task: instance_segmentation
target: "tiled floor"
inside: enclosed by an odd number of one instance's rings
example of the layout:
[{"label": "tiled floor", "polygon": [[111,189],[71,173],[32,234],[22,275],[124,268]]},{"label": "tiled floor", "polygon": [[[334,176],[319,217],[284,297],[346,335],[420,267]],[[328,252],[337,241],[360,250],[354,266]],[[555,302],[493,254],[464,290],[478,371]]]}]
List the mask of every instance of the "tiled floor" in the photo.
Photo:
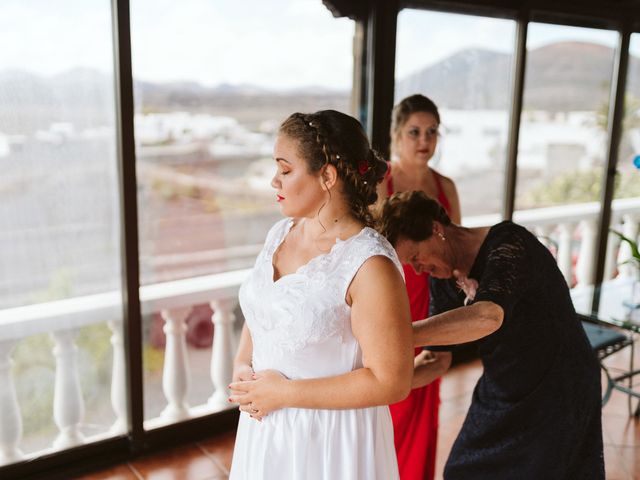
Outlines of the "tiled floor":
[{"label": "tiled floor", "polygon": [[[137,459],[123,465],[82,477],[82,480],[187,480],[227,479],[231,461],[235,431],[220,436]],[[626,395],[615,391],[610,400],[603,410],[603,431],[605,446],[605,457],[608,480],[625,480],[640,479],[640,422],[628,416]],[[481,373],[481,363],[477,360],[472,362],[454,367],[445,377],[442,384],[441,396],[442,400],[437,465],[437,478],[441,479],[443,466],[451,446],[464,419],[465,413],[469,405],[473,388]],[[628,361],[627,352],[619,352],[608,361],[612,365],[626,365]]]}]

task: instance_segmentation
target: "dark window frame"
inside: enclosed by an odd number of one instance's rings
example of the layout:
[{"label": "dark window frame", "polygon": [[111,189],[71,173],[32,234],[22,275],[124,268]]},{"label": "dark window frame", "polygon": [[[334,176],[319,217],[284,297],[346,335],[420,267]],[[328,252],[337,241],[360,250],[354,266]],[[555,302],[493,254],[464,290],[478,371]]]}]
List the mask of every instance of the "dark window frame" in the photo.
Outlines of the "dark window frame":
[{"label": "dark window frame", "polygon": [[[362,88],[355,85],[354,92],[361,119],[366,126],[375,147],[386,153],[389,143],[390,110],[393,105],[397,16],[401,8],[413,8],[479,16],[514,19],[518,23],[514,56],[514,71],[508,145],[508,161],[505,176],[504,218],[512,218],[514,205],[518,138],[523,89],[527,25],[532,21],[545,23],[615,30],[619,32],[620,39],[612,83],[607,146],[606,174],[603,180],[595,282],[602,280],[614,182],[622,121],[630,33],[640,32],[640,21],[627,21],[640,17],[640,6],[620,0],[615,9],[594,0],[554,2],[550,0],[515,1],[503,0],[460,1],[430,0],[397,1],[373,0],[369,2],[354,2],[348,15],[357,21],[363,34],[355,37],[362,42],[354,59],[358,64],[353,67]],[[60,479],[131,459],[142,454],[228,431],[237,424],[238,410],[230,410],[184,421],[153,430],[144,431],[141,338],[141,318],[139,285],[137,204],[133,118],[134,113],[130,31],[129,0],[112,0],[119,178],[122,242],[122,271],[129,423],[128,434],[0,467],[1,478],[40,479]],[[350,2],[334,0],[324,0],[325,5],[337,16],[343,16],[341,8]]]}]

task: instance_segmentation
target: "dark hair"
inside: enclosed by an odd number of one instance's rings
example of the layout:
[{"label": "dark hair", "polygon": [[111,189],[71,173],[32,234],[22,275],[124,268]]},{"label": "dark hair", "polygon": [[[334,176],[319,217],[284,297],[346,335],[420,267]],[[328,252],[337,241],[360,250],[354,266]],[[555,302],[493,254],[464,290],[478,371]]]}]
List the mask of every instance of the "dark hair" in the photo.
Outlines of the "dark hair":
[{"label": "dark hair", "polygon": [[405,98],[401,101],[393,108],[392,115],[391,129],[390,134],[392,151],[394,151],[396,139],[400,130],[405,124],[410,116],[414,113],[419,112],[431,113],[435,118],[438,124],[440,124],[440,118],[437,106],[432,100],[425,96],[420,94],[415,94]]},{"label": "dark hair", "polygon": [[373,226],[373,218],[368,206],[377,201],[376,185],[383,180],[388,165],[370,146],[369,141],[361,125],[355,118],[334,110],[324,110],[309,114],[293,113],[280,126],[279,132],[289,138],[297,141],[300,155],[306,160],[310,173],[318,172],[323,166],[330,164],[334,166],[343,184],[343,191],[352,214],[366,225]]},{"label": "dark hair", "polygon": [[421,191],[407,191],[392,195],[383,205],[377,227],[378,231],[388,239],[391,244],[395,246],[399,239],[403,238],[417,242],[430,238],[433,233],[433,222],[436,221],[445,226],[451,225],[451,220],[441,204]]}]

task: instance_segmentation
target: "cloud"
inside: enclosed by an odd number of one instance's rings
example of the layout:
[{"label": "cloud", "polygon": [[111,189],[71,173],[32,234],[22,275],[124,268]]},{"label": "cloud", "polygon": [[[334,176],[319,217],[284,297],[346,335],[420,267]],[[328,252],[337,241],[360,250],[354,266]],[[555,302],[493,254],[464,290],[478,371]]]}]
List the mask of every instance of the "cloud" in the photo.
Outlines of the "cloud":
[{"label": "cloud", "polygon": [[[314,84],[332,88],[348,89],[351,85],[354,22],[347,19],[335,19],[319,0],[180,0],[131,0],[132,47],[134,76],[151,81],[170,81],[189,80],[211,85],[222,83],[251,83],[276,88],[286,88]],[[71,0],[52,2],[41,0],[3,0],[0,4],[0,44],[13,47],[0,49],[0,64],[3,68],[27,70],[47,75],[51,75],[80,66],[110,71],[113,63],[110,4],[108,0],[96,1]]]}]

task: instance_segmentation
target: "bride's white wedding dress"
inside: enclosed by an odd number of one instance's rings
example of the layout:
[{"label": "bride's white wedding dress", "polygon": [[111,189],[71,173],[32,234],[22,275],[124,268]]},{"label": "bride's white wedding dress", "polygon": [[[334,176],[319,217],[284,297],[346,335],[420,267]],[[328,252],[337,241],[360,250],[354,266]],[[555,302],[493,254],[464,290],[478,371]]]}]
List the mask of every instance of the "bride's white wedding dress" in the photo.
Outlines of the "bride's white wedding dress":
[{"label": "bride's white wedding dress", "polygon": [[[272,256],[292,226],[292,219],[283,219],[271,229],[253,270],[240,289],[240,303],[253,340],[253,367],[255,371],[274,369],[291,379],[316,378],[343,374],[362,366],[362,351],[351,330],[350,309],[345,300],[347,290],[355,274],[368,258],[379,255],[391,258],[401,272],[401,266],[391,245],[373,229],[366,227],[345,241],[337,240],[329,253],[316,257],[293,273],[274,280]],[[230,480],[391,480],[399,478],[393,438],[393,428],[387,405],[360,409],[332,410],[288,408],[273,412],[259,422],[241,412],[230,476]]]}]

